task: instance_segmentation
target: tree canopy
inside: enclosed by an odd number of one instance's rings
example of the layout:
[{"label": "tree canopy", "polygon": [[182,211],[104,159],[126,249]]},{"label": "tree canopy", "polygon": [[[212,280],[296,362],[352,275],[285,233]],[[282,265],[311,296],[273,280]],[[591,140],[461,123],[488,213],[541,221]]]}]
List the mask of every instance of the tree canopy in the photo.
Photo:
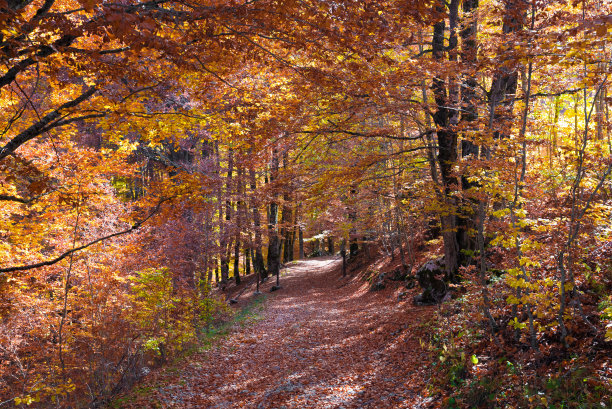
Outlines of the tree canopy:
[{"label": "tree canopy", "polygon": [[466,286],[473,318],[484,335],[513,342],[535,354],[555,348],[579,352],[582,333],[609,346],[612,336],[612,183],[612,153],[609,85],[612,66],[612,4],[601,0],[452,0],[448,1],[198,0],[182,1],[0,0],[0,400],[2,404],[75,407],[101,405],[137,378],[145,353],[161,361],[181,350],[224,309],[214,294],[254,272],[257,282],[279,272],[281,265],[307,253],[320,254],[325,243],[353,259],[371,243],[394,257],[398,251],[405,274],[414,275],[419,269],[417,253],[440,258],[440,273],[423,286],[422,303],[439,303],[453,286]]}]

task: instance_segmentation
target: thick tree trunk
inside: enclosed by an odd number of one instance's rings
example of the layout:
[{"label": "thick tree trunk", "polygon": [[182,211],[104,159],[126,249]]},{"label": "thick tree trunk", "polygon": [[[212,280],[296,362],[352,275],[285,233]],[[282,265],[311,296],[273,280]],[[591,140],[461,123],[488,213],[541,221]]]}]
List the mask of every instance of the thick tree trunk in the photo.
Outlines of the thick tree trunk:
[{"label": "thick tree trunk", "polygon": [[351,238],[350,240],[349,251],[350,257],[353,258],[357,255],[359,251],[359,247],[357,238]]},{"label": "thick tree trunk", "polygon": [[[495,73],[492,82],[491,89],[489,93],[489,127],[494,130],[494,138],[504,138],[508,137],[512,118],[512,110],[514,103],[518,82],[518,61],[517,64],[505,64],[499,67]],[[518,0],[506,0],[505,11],[502,29],[504,34],[510,34],[518,31],[522,29],[524,25],[525,13],[528,3]],[[485,150],[486,155],[488,159],[491,153],[490,149]]]},{"label": "thick tree trunk", "polygon": [[316,257],[317,256],[320,254],[321,250],[320,239],[314,239],[312,242],[312,255],[313,253]]},{"label": "thick tree trunk", "polygon": [[[480,148],[471,140],[470,131],[478,118],[478,113],[476,104],[478,83],[474,75],[470,73],[464,73],[462,78],[461,99],[461,121],[467,131],[462,135],[461,148],[461,155],[468,163],[478,158]],[[469,181],[470,172],[469,165],[461,176],[461,187],[464,193],[462,200],[463,210],[459,214],[457,221],[457,237],[459,250],[476,250],[476,237],[468,232],[476,230],[478,200],[464,197],[469,194],[469,190],[477,184]],[[478,0],[463,0],[463,17],[461,35],[462,42],[461,61],[468,70],[477,65],[477,33],[478,21],[477,16]],[[468,264],[471,256],[467,254],[460,254],[460,264]]]},{"label": "thick tree trunk", "polygon": [[[443,190],[444,205],[448,207],[447,214],[441,217],[441,224],[444,243],[445,267],[446,279],[454,282],[459,264],[459,254],[460,250],[457,238],[456,212],[458,207],[455,191],[457,187],[457,179],[454,175],[453,169],[457,161],[457,133],[453,128],[457,120],[457,108],[452,106],[456,96],[456,87],[453,80],[449,80],[447,95],[444,78],[434,77],[432,87],[437,108],[433,116],[434,121],[437,127],[438,145],[438,159]],[[445,20],[443,19],[433,25],[432,54],[434,59],[440,61],[444,60],[444,52],[448,50],[450,60],[456,58],[456,33],[458,1],[452,0],[449,6],[451,23],[449,45],[448,49],[444,45]],[[444,10],[444,2],[439,1],[437,8],[439,12]]]}]

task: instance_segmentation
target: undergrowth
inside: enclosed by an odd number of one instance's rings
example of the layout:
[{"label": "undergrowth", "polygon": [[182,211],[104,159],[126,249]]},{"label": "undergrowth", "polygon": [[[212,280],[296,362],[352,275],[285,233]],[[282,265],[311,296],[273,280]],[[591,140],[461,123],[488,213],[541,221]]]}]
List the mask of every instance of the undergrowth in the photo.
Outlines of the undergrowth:
[{"label": "undergrowth", "polygon": [[208,328],[204,328],[199,336],[199,342],[197,346],[192,352],[204,352],[219,343],[220,340],[227,336],[236,328],[243,328],[257,322],[263,318],[263,312],[267,295],[261,294],[255,298],[245,306],[233,314],[231,318],[215,325],[212,325]]},{"label": "undergrowth", "polygon": [[[170,375],[179,373],[187,360],[195,354],[199,353],[203,353],[222,343],[224,339],[237,329],[241,329],[249,326],[263,319],[263,313],[267,296],[262,294],[252,300],[242,308],[234,312],[222,321],[211,323],[207,326],[203,327],[198,331],[197,342],[184,350],[182,354],[176,356],[174,360],[162,370],[163,372]],[[136,402],[144,398],[147,398],[147,405],[152,408],[160,408],[164,405],[148,396],[157,389],[157,385],[150,385],[135,386],[128,394],[113,400],[108,408],[117,409],[127,404]]]},{"label": "undergrowth", "polygon": [[430,336],[428,340],[421,340],[422,347],[430,351],[436,360],[432,364],[433,375],[429,387],[430,396],[444,396],[443,408],[449,409],[472,408],[487,408],[588,409],[612,407],[612,380],[606,359],[606,350],[589,352],[589,346],[585,342],[579,346],[585,350],[580,354],[555,349],[549,345],[536,353],[513,341],[503,340],[501,332],[492,338],[487,327],[472,318],[470,311],[473,307],[460,298],[442,306],[432,321],[424,324]]}]

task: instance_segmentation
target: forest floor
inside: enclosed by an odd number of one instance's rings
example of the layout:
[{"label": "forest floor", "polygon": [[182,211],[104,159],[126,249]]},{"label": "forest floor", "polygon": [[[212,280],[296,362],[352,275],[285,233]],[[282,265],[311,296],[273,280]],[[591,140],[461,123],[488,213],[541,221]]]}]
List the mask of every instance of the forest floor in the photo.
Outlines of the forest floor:
[{"label": "forest floor", "polygon": [[[270,294],[269,289],[275,280],[271,279],[261,286],[266,298],[260,318],[257,322],[237,327],[210,349],[193,354],[176,365],[150,374],[137,389],[140,393],[122,401],[121,408],[220,408],[413,408],[437,407],[440,403],[428,397],[426,392],[431,356],[421,346],[420,340],[431,330],[427,323],[436,307],[420,307],[412,305],[412,290],[404,301],[398,301],[398,293],[405,288],[387,288],[381,291],[371,292],[367,283],[357,273],[341,278],[339,258],[321,257],[291,263],[281,276],[281,289]],[[239,303],[243,308],[253,301],[253,288],[241,296]]]}]

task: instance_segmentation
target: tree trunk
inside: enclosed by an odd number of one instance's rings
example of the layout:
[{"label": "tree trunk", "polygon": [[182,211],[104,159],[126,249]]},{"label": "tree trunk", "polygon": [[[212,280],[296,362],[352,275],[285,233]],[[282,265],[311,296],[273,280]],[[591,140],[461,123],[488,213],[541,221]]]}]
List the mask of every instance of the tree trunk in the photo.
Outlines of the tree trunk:
[{"label": "tree trunk", "polygon": [[286,201],[289,200],[288,195],[284,194],[284,203],[282,207],[282,217],[281,221],[283,226],[281,230],[282,232],[283,263],[293,260],[293,244],[291,238],[292,231],[290,225],[292,217],[292,212],[290,207],[286,205]]},{"label": "tree trunk", "polygon": [[238,166],[237,168],[236,193],[237,198],[236,207],[236,219],[234,241],[234,272],[235,282],[238,286],[241,282],[240,271],[240,248],[242,223],[243,219],[242,210],[241,194],[242,172],[242,168]]},{"label": "tree trunk", "polygon": [[232,216],[233,209],[231,199],[232,186],[233,168],[234,162],[233,153],[233,149],[228,149],[228,164],[225,189],[225,220],[221,243],[221,280],[224,285],[229,280],[229,263],[231,251],[231,243],[232,245],[230,223]]},{"label": "tree trunk", "polygon": [[[277,277],[277,287],[279,283],[280,265],[280,243],[278,231],[278,204],[275,199],[276,195],[275,193],[269,207],[268,232],[269,239],[268,246],[268,262],[267,267],[268,273]],[[279,162],[277,150],[274,148],[272,155],[270,178],[270,183],[273,183],[277,179],[279,167]]]},{"label": "tree trunk", "polygon": [[259,279],[267,277],[262,251],[262,243],[259,206],[259,202],[257,198],[256,187],[256,174],[253,166],[250,167],[250,185],[252,194],[251,203],[255,238],[254,247],[254,253],[253,264],[254,272],[258,275]]},{"label": "tree trunk", "polygon": [[347,272],[346,254],[346,239],[343,239],[341,243],[341,248],[340,252],[342,257],[342,276],[345,277],[346,277]]},{"label": "tree trunk", "polygon": [[[357,215],[355,209],[350,209],[348,214],[349,222],[351,223],[351,227],[349,231],[349,250],[350,258],[354,258],[359,252],[359,247],[357,239],[357,233],[355,225],[357,219]],[[357,192],[356,188],[351,189],[351,193],[354,197]]]},{"label": "tree trunk", "polygon": [[234,248],[234,276],[236,285],[240,284],[241,280],[239,272],[239,268],[240,248],[240,241],[238,237],[236,237]]},{"label": "tree trunk", "polygon": [[[518,66],[520,65],[517,60],[517,64],[503,64],[496,72],[492,80],[491,89],[489,93],[489,126],[494,132],[494,138],[504,138],[509,136],[510,123],[508,122],[512,120],[512,110],[514,103],[518,82]],[[524,24],[525,11],[528,3],[518,0],[507,0],[505,6],[505,11],[502,28],[503,33],[507,35],[518,31],[522,29]],[[487,158],[489,158],[491,152],[487,148]]]},{"label": "tree trunk", "polygon": [[301,259],[305,259],[304,246],[303,231],[301,227],[299,227],[299,234],[298,232],[299,240],[299,258]]},{"label": "tree trunk", "polygon": [[[283,194],[282,217],[281,221],[282,225],[281,231],[282,243],[282,250],[283,262],[286,263],[293,260],[293,244],[292,237],[293,227],[292,223],[293,217],[293,213],[291,205],[292,197],[292,187],[290,182],[289,186],[285,189]],[[283,169],[286,171],[288,160],[288,155],[286,151],[283,155]]]},{"label": "tree trunk", "polygon": [[244,248],[245,270],[245,276],[247,276],[251,274],[251,268],[250,253],[250,249],[247,247]]},{"label": "tree trunk", "polygon": [[403,229],[401,217],[401,210],[399,207],[399,203],[396,203],[395,212],[396,223],[397,235],[397,243],[399,247],[400,256],[402,271],[404,275],[408,274],[408,268],[406,263],[406,259],[404,249],[403,236]]},{"label": "tree trunk", "polygon": [[[213,247],[212,239],[213,235],[212,229],[213,215],[212,211],[208,210],[206,216],[204,228],[205,234],[205,247],[209,249]],[[206,279],[208,286],[212,283],[214,260],[212,253],[208,253],[205,258],[204,266],[206,273]]]},{"label": "tree trunk", "polygon": [[240,284],[241,280],[239,270],[240,247],[241,237],[241,231],[243,227],[246,214],[245,213],[243,207],[244,204],[243,199],[243,170],[242,166],[237,166],[236,193],[237,198],[236,209],[235,241],[234,254],[234,274],[236,285]]},{"label": "tree trunk", "polygon": [[215,278],[215,282],[216,282],[218,286],[218,284],[220,280],[219,273],[218,261],[216,258],[214,261]]},{"label": "tree trunk", "polygon": [[[448,214],[441,217],[441,224],[444,243],[445,271],[447,280],[454,281],[459,264],[459,247],[456,231],[457,224],[455,215],[458,205],[454,191],[457,185],[457,180],[453,173],[453,168],[457,161],[457,133],[453,128],[457,121],[456,109],[452,106],[456,90],[452,80],[449,80],[448,89],[448,98],[444,78],[434,77],[432,87],[437,108],[433,116],[434,121],[437,127],[438,145],[438,159],[443,192],[444,203],[448,210]],[[458,4],[458,0],[452,0],[449,6],[451,23],[449,45],[448,49],[444,45],[445,22],[444,18],[434,24],[432,42],[432,55],[435,60],[442,61],[444,57],[444,53],[447,49],[451,60],[456,57],[456,31]],[[436,7],[439,12],[444,12],[444,2],[440,1]]]},{"label": "tree trunk", "polygon": [[[471,188],[478,184],[469,181],[470,172],[469,163],[479,157],[479,146],[471,140],[470,132],[478,118],[478,113],[476,104],[478,83],[474,75],[470,73],[464,73],[462,78],[461,99],[461,121],[468,130],[462,135],[461,148],[461,156],[466,159],[468,164],[461,176],[461,185],[464,195],[462,199],[462,209],[457,219],[457,237],[459,250],[473,250],[477,248],[476,237],[469,231],[475,231],[477,215],[478,200],[467,197]],[[478,21],[477,16],[478,0],[463,0],[463,15],[461,37],[462,41],[461,60],[464,66],[469,69],[477,66],[477,33]],[[471,260],[471,253],[460,253],[460,264],[465,265],[469,264]]]},{"label": "tree trunk", "polygon": [[351,238],[350,240],[349,251],[350,257],[353,258],[357,255],[359,251],[359,247],[358,243],[357,238]]}]

